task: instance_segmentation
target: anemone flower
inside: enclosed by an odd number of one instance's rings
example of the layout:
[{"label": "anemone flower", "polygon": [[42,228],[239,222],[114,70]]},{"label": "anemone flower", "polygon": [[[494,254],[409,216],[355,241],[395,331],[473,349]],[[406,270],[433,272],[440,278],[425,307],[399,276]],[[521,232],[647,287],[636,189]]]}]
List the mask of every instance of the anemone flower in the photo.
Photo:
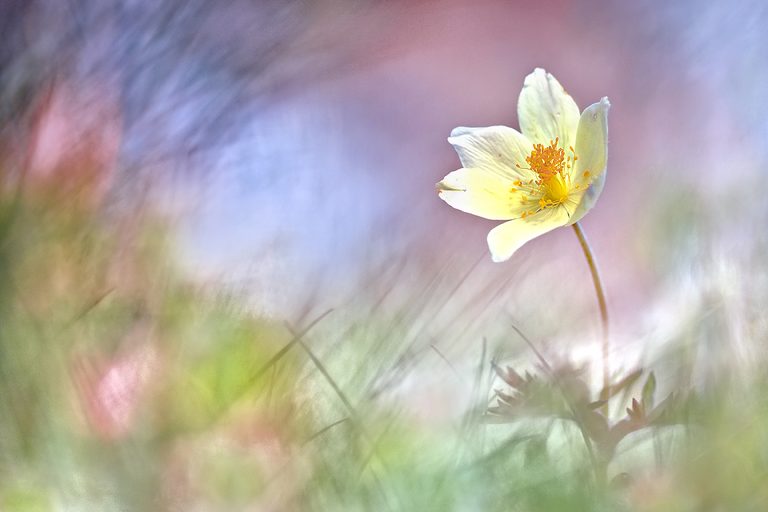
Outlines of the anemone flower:
[{"label": "anemone flower", "polygon": [[453,130],[448,140],[457,151],[463,167],[447,175],[437,186],[439,197],[456,209],[488,219],[507,221],[490,230],[487,238],[493,262],[506,261],[526,242],[559,227],[576,224],[592,207],[604,187],[607,156],[607,115],[610,104],[606,97],[581,112],[575,102],[553,75],[538,67],[525,79],[518,103],[518,115],[521,132],[506,126],[475,128],[460,127]]}]

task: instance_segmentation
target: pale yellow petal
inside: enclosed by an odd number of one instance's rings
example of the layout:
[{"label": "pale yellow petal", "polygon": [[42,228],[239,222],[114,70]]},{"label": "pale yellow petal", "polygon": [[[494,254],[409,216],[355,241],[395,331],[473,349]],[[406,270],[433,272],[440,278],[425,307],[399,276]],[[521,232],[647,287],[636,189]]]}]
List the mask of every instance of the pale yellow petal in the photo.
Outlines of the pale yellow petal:
[{"label": "pale yellow petal", "polygon": [[463,166],[467,168],[479,168],[507,179],[514,180],[518,179],[527,180],[533,177],[530,171],[518,168],[527,166],[525,159],[533,149],[530,141],[517,131],[504,125],[479,128],[457,127],[451,133],[448,142],[453,145],[458,154]]},{"label": "pale yellow petal", "polygon": [[603,189],[606,175],[607,157],[607,119],[610,103],[607,98],[602,98],[601,101],[590,106],[582,113],[579,123],[575,148],[578,159],[573,167],[572,182],[580,189],[586,189],[582,196],[581,202],[575,211],[570,222],[574,223],[581,219],[594,205]]},{"label": "pale yellow petal", "polygon": [[507,260],[521,247],[527,242],[556,228],[566,225],[570,217],[565,208],[554,208],[542,210],[531,216],[508,221],[496,227],[490,231],[487,238],[490,251],[494,262],[502,262]]},{"label": "pale yellow petal", "polygon": [[541,143],[547,145],[552,141],[559,137],[559,145],[567,150],[574,142],[579,121],[579,108],[573,99],[553,76],[541,68],[537,68],[526,77],[518,102],[518,115],[521,131],[530,140],[534,143]]},{"label": "pale yellow petal", "polygon": [[437,184],[438,196],[451,206],[459,210],[491,220],[507,220],[519,216],[524,209],[520,200],[520,193],[511,181],[481,169],[473,168],[462,168],[449,174]]},{"label": "pale yellow petal", "polygon": [[568,225],[571,225],[579,221],[593,207],[603,190],[607,173],[603,172],[594,180],[592,182],[582,196],[572,215]]},{"label": "pale yellow petal", "polygon": [[605,170],[607,162],[607,140],[608,136],[607,117],[610,106],[608,98],[604,97],[598,102],[593,104],[586,108],[580,117],[575,144],[575,151],[578,158],[573,169],[575,179],[580,180],[587,178],[595,179]]}]

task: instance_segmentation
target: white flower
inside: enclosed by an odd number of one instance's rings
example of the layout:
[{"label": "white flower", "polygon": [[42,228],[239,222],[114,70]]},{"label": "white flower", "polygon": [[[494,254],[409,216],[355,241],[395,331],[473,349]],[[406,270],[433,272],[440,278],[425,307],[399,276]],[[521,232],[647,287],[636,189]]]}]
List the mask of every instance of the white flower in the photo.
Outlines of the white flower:
[{"label": "white flower", "polygon": [[494,261],[499,262],[509,259],[515,251],[528,241],[553,229],[575,223],[589,211],[602,191],[605,182],[607,155],[607,114],[611,103],[605,97],[580,112],[575,102],[551,74],[539,68],[526,77],[518,102],[518,114],[521,132],[505,126],[478,128],[455,128],[448,139],[459,155],[463,168],[449,174],[437,184],[439,196],[454,208],[488,219],[507,221],[492,229],[488,235],[488,244]]}]

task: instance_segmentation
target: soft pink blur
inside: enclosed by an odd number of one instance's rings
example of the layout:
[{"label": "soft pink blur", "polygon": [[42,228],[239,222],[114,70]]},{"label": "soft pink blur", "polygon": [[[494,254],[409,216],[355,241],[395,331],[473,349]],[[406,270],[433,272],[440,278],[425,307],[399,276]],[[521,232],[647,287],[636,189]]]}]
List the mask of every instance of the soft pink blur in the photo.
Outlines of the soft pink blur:
[{"label": "soft pink blur", "polygon": [[[165,33],[149,33],[147,46],[120,46],[145,36],[139,24],[123,27],[129,19],[108,10],[95,34],[86,39],[67,80],[56,82],[39,126],[33,168],[47,176],[80,141],[109,177],[114,163],[122,169],[113,197],[150,175],[163,185],[151,195],[160,209],[180,216],[181,255],[191,276],[216,285],[230,285],[249,291],[256,311],[282,317],[388,297],[384,308],[421,308],[423,315],[411,331],[464,347],[503,327],[511,317],[538,335],[592,339],[598,322],[588,272],[573,234],[562,229],[529,243],[506,264],[491,264],[484,238],[494,223],[453,210],[437,198],[433,184],[461,164],[445,139],[455,126],[518,125],[515,104],[524,79],[535,67],[544,67],[560,80],[582,108],[606,95],[611,99],[608,180],[600,201],[583,223],[604,272],[617,347],[659,320],[655,314],[686,302],[676,297],[704,247],[651,238],[648,234],[672,224],[686,204],[717,205],[742,218],[751,218],[750,202],[728,199],[754,187],[766,156],[764,121],[768,106],[761,84],[766,38],[759,22],[767,14],[758,1],[728,7],[716,2],[652,2],[647,5],[589,0],[531,2],[435,0],[354,3],[328,0],[309,7],[302,3],[275,10],[241,1],[205,14],[190,45],[155,54],[153,43],[165,51]],[[740,230],[728,230],[723,253],[750,242],[751,226],[742,222]],[[436,275],[441,285],[428,297],[415,298]],[[206,53],[219,44],[232,50],[215,58]],[[678,221],[684,225],[706,220],[695,216]],[[77,71],[105,63],[100,73]],[[62,14],[51,3],[50,20]],[[470,278],[453,289],[471,268]],[[696,233],[694,224],[680,232]],[[555,323],[559,330],[541,328]]]}]

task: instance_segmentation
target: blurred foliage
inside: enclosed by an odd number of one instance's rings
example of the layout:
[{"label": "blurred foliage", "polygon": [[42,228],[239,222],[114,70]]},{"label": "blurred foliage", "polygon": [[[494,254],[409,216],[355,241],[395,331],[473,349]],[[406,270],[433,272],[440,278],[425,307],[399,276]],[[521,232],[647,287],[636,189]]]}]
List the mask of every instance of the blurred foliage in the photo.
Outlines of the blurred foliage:
[{"label": "blurred foliage", "polygon": [[[254,91],[267,95],[302,77],[275,64],[289,41],[308,30],[302,21],[308,2],[263,2],[252,16],[264,26],[244,48],[238,38],[194,46],[209,21],[217,26],[237,17],[238,11],[221,11],[229,2],[90,3],[77,24],[75,16],[48,40],[19,56],[36,24],[12,23],[32,11],[50,26],[58,3],[12,1],[1,4],[0,89],[0,510],[30,512],[53,510],[158,510],[585,511],[637,512],[760,511],[768,510],[768,374],[765,370],[768,296],[765,234],[758,233],[733,261],[711,254],[737,213],[746,218],[761,198],[743,195],[751,187],[740,182],[721,212],[680,182],[655,190],[632,248],[660,278],[689,282],[661,307],[681,306],[675,324],[653,341],[664,346],[638,370],[617,374],[608,390],[593,389],[587,367],[546,354],[511,353],[520,341],[497,321],[471,361],[440,352],[443,338],[461,339],[499,294],[485,287],[466,310],[450,300],[472,270],[443,269],[435,276],[411,276],[396,261],[383,272],[376,267],[350,300],[327,312],[309,296],[306,314],[289,320],[263,317],[247,309],[243,297],[190,281],[174,260],[173,225],[141,202],[144,182],[121,167],[152,174],[148,161],[164,159],[154,144],[186,155],[225,142],[247,113],[242,100]],[[58,119],[52,96],[64,103],[83,99],[69,89],[54,89],[59,59],[77,54],[82,27],[94,28],[116,18],[115,50],[119,87],[119,114],[121,156],[90,156],[88,146],[116,142],[90,134],[111,129],[97,116],[87,122],[84,147],[48,168],[32,165],[42,118]],[[515,289],[517,297],[546,296],[547,310],[537,301],[513,302],[516,314],[539,324],[539,337],[584,321],[583,316],[558,306],[573,298],[540,288],[535,275]],[[158,141],[157,121],[177,110],[164,94],[173,97],[207,121],[188,124],[169,141]],[[417,282],[396,308],[381,306],[397,281]],[[69,84],[85,84],[104,68],[83,66]],[[111,112],[113,98],[84,95],[88,106]],[[434,333],[429,324],[440,313],[452,319]],[[185,68],[186,51],[199,57],[199,67]],[[765,226],[765,213],[754,216],[758,231]],[[156,51],[134,51],[146,39]],[[125,152],[131,142],[147,151]],[[71,121],[63,131],[84,128]],[[455,416],[433,418],[445,409]]]},{"label": "blurred foliage", "polygon": [[[418,349],[406,309],[390,317],[358,300],[343,312],[305,317],[293,325],[259,317],[241,307],[241,299],[190,283],[177,272],[170,256],[169,228],[159,216],[143,211],[110,218],[93,201],[30,181],[20,186],[9,179],[2,190],[0,228],[0,408],[0,506],[5,510],[385,510],[646,511],[763,510],[768,502],[762,483],[768,474],[766,374],[762,371],[743,379],[722,379],[701,388],[693,383],[695,356],[676,362],[689,379],[660,379],[655,372],[638,370],[618,375],[608,390],[592,390],[585,368],[535,353],[539,366],[524,372],[490,360],[485,348],[476,369],[476,382],[461,381],[471,396],[463,416],[437,424],[420,422],[406,407],[407,397],[391,393],[409,379],[418,387],[432,385],[423,359],[434,351]],[[710,318],[709,331],[729,318]]]}]

